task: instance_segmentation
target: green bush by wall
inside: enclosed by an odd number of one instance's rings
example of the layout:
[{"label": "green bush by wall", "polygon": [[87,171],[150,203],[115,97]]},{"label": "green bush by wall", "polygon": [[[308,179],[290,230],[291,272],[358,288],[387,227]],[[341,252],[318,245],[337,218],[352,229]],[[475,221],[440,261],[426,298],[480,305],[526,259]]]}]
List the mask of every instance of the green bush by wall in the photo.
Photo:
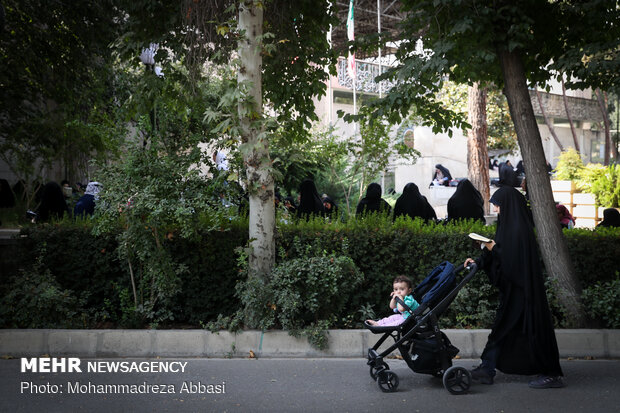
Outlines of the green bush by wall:
[{"label": "green bush by wall", "polygon": [[[387,315],[392,281],[397,274],[409,275],[418,284],[433,267],[446,260],[460,266],[467,257],[476,257],[479,251],[467,235],[470,231],[493,237],[494,228],[471,222],[445,225],[400,219],[393,223],[389,217],[372,216],[366,219],[327,223],[320,219],[309,222],[278,224],[277,249],[283,251],[277,263],[302,257],[331,255],[350,257],[364,277],[345,295],[347,299],[331,309],[322,307],[322,311],[333,311],[336,316],[330,320],[330,328],[358,328],[362,319]],[[132,327],[141,326],[140,320],[132,320],[133,300],[128,264],[116,254],[116,238],[114,233],[97,236],[91,235],[91,224],[79,222],[43,225],[24,229],[23,235],[10,250],[10,256],[2,256],[3,268],[12,267],[12,271],[2,274],[0,322],[3,327],[27,327],[29,320],[12,316],[15,306],[31,303],[20,313],[36,317],[38,309],[51,304],[38,302],[36,295],[29,301],[9,295],[16,290],[25,291],[21,274],[35,271],[52,276],[45,279],[59,291],[72,293],[76,301],[69,298],[53,306],[65,304],[70,307],[60,321],[55,326],[78,327],[94,327],[107,326]],[[214,231],[202,232],[199,237],[190,239],[171,238],[164,245],[175,263],[185,265],[188,271],[183,275],[180,292],[175,295],[170,305],[174,318],[167,325],[194,326],[216,320],[219,315],[233,315],[241,304],[235,293],[238,282],[245,280],[245,273],[239,270],[235,249],[247,244],[247,223],[231,222]],[[575,268],[584,288],[606,285],[616,279],[616,271],[620,270],[620,229],[594,231],[574,229],[564,231]],[[495,289],[488,284],[485,274],[480,272],[461,292],[442,319],[442,326],[470,328],[489,327],[497,300]],[[605,315],[597,315],[601,327],[618,322]],[[554,309],[557,321],[561,327],[561,309]],[[602,295],[589,291],[589,298]],[[344,240],[347,246],[346,251],[342,250]],[[34,268],[38,258],[41,266]]]}]

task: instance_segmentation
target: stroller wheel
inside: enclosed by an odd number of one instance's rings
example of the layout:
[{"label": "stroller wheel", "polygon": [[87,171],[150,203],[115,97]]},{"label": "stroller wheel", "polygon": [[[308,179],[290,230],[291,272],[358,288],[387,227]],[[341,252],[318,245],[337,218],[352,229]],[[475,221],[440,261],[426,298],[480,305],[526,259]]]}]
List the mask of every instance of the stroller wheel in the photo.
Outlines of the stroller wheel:
[{"label": "stroller wheel", "polygon": [[438,378],[442,378],[444,374],[444,370],[438,370],[431,374],[435,377]]},{"label": "stroller wheel", "polygon": [[378,373],[377,378],[377,383],[380,389],[384,392],[393,392],[397,391],[398,386],[399,382],[398,376],[393,372],[388,370],[383,370]]},{"label": "stroller wheel", "polygon": [[376,381],[377,380],[377,376],[380,371],[386,370],[390,369],[386,362],[383,362],[383,361],[376,366],[371,364],[370,369],[370,375],[372,379]]},{"label": "stroller wheel", "polygon": [[469,390],[471,383],[471,376],[470,372],[466,369],[462,367],[457,366],[453,366],[448,369],[445,373],[443,377],[443,382],[444,386],[450,393],[455,395],[464,394]]}]

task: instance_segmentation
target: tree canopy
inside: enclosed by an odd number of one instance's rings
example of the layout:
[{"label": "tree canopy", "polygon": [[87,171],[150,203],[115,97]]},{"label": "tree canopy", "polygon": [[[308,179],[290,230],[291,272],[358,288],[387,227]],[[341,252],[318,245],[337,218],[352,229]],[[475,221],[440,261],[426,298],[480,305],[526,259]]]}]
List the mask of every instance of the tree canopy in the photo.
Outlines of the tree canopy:
[{"label": "tree canopy", "polygon": [[[533,0],[479,2],[456,0],[402,0],[408,17],[401,25],[401,31],[398,38],[382,37],[382,41],[399,41],[396,57],[400,64],[381,77],[399,81],[399,87],[375,105],[378,116],[388,111],[393,120],[397,121],[406,114],[408,108],[414,106],[421,115],[441,129],[446,129],[450,126],[462,126],[462,119],[455,116],[454,112],[448,111],[433,97],[447,79],[460,83],[471,84],[476,81],[491,82],[502,90],[504,81],[497,52],[504,47],[509,51],[518,50],[530,85],[545,85],[546,81],[563,74],[573,77],[567,84],[568,88],[591,87],[607,90],[617,87],[620,62],[618,39],[620,32],[620,12],[614,2],[603,0],[549,2]],[[365,44],[369,49],[376,48],[375,43]],[[421,52],[419,40],[424,47]]]},{"label": "tree canopy", "polygon": [[77,2],[79,3],[34,1],[25,2],[9,0],[3,2],[6,14],[4,29],[0,34],[0,88],[0,154],[18,176],[25,180],[38,177],[35,165],[45,165],[54,160],[63,160],[66,167],[70,166],[69,159],[79,158],[80,154],[92,155],[110,147],[109,138],[115,135],[111,109],[113,102],[114,77],[111,70],[112,54],[108,46],[119,34],[119,14],[113,0]]}]

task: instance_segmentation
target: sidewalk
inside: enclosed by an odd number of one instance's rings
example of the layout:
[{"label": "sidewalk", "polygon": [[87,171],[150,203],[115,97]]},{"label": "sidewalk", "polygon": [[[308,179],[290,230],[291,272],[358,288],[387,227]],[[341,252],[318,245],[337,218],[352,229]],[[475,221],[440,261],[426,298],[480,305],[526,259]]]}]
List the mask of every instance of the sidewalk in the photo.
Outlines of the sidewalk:
[{"label": "sidewalk", "polygon": [[[7,329],[0,331],[0,356],[23,357],[32,357],[48,354],[52,356],[95,357],[229,357],[242,358],[249,357],[251,350],[256,357],[275,358],[366,358],[367,350],[382,336],[373,334],[366,330],[329,330],[329,350],[321,351],[310,346],[305,338],[294,338],[284,331],[244,331],[236,334],[225,331],[214,333],[204,330],[97,330]],[[575,329],[571,330],[555,330],[561,358],[620,358],[620,330]],[[491,330],[464,330],[448,329],[444,331],[455,346],[460,349],[460,358],[479,358]],[[386,348],[394,342],[389,339],[381,348]]]}]

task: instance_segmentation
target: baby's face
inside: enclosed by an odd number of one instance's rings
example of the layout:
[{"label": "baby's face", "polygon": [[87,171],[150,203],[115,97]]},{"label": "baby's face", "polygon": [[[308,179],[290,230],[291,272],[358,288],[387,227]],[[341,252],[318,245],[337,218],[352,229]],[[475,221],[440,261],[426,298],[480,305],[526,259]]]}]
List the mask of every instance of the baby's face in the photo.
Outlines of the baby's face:
[{"label": "baby's face", "polygon": [[393,291],[395,295],[404,296],[411,294],[412,289],[410,288],[406,282],[395,282],[393,285]]}]

